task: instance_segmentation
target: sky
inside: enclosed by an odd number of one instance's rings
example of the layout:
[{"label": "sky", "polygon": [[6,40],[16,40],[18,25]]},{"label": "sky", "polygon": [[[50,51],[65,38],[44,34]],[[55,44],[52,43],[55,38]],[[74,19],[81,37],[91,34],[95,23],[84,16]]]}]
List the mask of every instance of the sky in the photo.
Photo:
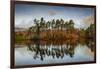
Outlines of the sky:
[{"label": "sky", "polygon": [[94,19],[93,15],[94,17],[94,8],[89,8],[75,7],[61,6],[53,6],[45,5],[41,5],[31,4],[33,5],[25,4],[16,4],[15,7],[15,27],[29,27],[33,25],[34,25],[33,19],[34,21],[35,17],[36,19],[40,19],[41,17],[45,18],[43,19],[47,21],[49,20],[56,19],[61,19],[61,18],[65,20],[63,21],[69,21],[71,19],[74,21],[76,29],[77,28],[79,28],[87,26],[88,23],[85,22],[87,22],[91,23],[88,21],[89,20],[87,19],[92,20],[92,23]]}]

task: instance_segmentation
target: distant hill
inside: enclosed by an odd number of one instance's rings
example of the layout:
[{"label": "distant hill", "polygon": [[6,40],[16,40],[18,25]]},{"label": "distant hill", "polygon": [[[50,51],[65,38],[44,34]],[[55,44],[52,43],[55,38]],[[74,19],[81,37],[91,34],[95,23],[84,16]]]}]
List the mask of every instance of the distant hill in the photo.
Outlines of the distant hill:
[{"label": "distant hill", "polygon": [[29,29],[25,28],[15,27],[15,32],[21,31],[25,31]]}]

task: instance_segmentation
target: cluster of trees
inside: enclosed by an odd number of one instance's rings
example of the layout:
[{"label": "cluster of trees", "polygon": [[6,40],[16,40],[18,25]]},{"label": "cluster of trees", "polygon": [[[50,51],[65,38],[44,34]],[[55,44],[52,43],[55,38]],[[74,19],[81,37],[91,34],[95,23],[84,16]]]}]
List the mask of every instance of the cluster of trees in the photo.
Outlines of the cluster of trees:
[{"label": "cluster of trees", "polygon": [[69,23],[67,20],[65,23],[63,19],[56,19],[58,20],[52,19],[54,20],[48,21],[46,22],[43,17],[39,20],[35,19],[34,18],[34,22],[35,26],[30,27],[29,30],[36,32],[36,31],[39,32],[37,31],[41,32],[39,31],[45,31],[49,29],[52,30],[61,30],[74,29],[74,24],[73,20],[69,20]]},{"label": "cluster of trees", "polygon": [[93,38],[95,34],[95,25],[93,24],[89,25],[91,26],[86,29],[82,28],[84,29],[78,29],[74,27],[75,24],[73,20],[65,21],[62,19],[55,19],[57,20],[53,19],[50,21],[48,21],[46,22],[43,17],[39,20],[35,19],[34,20],[34,26],[30,27],[28,31],[30,35],[31,32],[34,32],[35,33],[34,36],[30,37],[33,39],[39,39],[37,38],[43,39],[47,39],[51,40],[54,39],[52,40],[57,39],[57,40],[60,39],[67,39],[72,38],[77,39],[78,37],[83,38]]},{"label": "cluster of trees", "polygon": [[60,39],[64,39],[73,37],[73,32],[75,35],[77,31],[75,31],[76,29],[74,27],[74,21],[72,20],[66,21],[66,22],[62,19],[55,19],[57,20],[53,19],[50,21],[48,21],[46,22],[43,17],[39,20],[35,19],[34,20],[34,26],[31,26],[28,31],[29,32],[29,36],[32,32],[36,33],[30,38],[35,39],[39,39],[52,40],[56,39],[56,40]]},{"label": "cluster of trees", "polygon": [[88,28],[84,29],[84,28],[79,30],[79,37],[81,38],[94,39],[95,39],[95,31],[96,33],[95,29],[95,25],[94,24],[90,24],[90,26]]},{"label": "cluster of trees", "polygon": [[89,24],[91,25],[87,28],[85,28],[79,29],[74,27],[75,24],[73,20],[65,21],[62,19],[53,19],[50,21],[48,21],[44,20],[43,16],[40,20],[36,19],[35,18],[33,23],[35,24],[33,26],[29,27],[27,31],[28,33],[26,36],[24,35],[25,38],[28,37],[28,39],[36,40],[40,39],[41,40],[64,40],[68,39],[66,40],[71,39],[77,40],[80,39],[94,39],[95,37],[95,25],[93,24]]}]

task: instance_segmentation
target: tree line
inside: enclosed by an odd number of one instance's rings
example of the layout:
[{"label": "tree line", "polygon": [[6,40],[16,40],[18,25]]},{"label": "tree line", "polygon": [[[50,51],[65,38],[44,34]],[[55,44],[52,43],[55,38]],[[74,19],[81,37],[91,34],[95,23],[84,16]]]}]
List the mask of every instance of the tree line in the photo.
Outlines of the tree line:
[{"label": "tree line", "polygon": [[53,19],[49,21],[44,20],[43,16],[42,18],[39,19],[41,20],[35,19],[33,21],[34,25],[28,28],[27,32],[29,33],[25,36],[28,37],[30,38],[28,39],[36,40],[40,39],[45,40],[61,40],[72,39],[76,40],[74,39],[83,39],[81,38],[86,39],[94,39],[95,37],[95,25],[93,24],[89,24],[91,25],[87,28],[85,28],[79,29],[74,27],[75,25],[74,21],[72,19],[68,21],[64,21],[63,19]]},{"label": "tree line", "polygon": [[48,21],[46,22],[43,17],[39,20],[35,19],[34,18],[34,22],[33,22],[35,26],[30,27],[29,30],[34,31],[35,32],[39,30],[40,31],[45,31],[49,29],[52,30],[63,30],[74,29],[74,21],[72,20],[66,21],[66,22],[62,19],[56,19],[58,20],[53,19],[50,21]]}]

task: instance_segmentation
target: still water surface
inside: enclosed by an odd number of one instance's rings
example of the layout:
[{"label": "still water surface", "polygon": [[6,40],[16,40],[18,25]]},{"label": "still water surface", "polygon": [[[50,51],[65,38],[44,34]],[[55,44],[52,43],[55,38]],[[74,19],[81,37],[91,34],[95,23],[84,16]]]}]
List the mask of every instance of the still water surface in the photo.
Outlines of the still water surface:
[{"label": "still water surface", "polygon": [[94,51],[93,47],[94,49],[93,45],[94,47],[93,42],[91,45],[91,42],[87,44],[86,43],[84,44],[76,43],[78,44],[70,44],[66,43],[58,44],[60,43],[56,44],[56,43],[54,44],[50,43],[52,44],[47,44],[44,42],[45,43],[41,42],[43,43],[35,42],[37,43],[16,43],[15,46],[15,65],[32,65],[45,64],[49,64],[62,63],[66,63],[79,62],[94,61]]}]

